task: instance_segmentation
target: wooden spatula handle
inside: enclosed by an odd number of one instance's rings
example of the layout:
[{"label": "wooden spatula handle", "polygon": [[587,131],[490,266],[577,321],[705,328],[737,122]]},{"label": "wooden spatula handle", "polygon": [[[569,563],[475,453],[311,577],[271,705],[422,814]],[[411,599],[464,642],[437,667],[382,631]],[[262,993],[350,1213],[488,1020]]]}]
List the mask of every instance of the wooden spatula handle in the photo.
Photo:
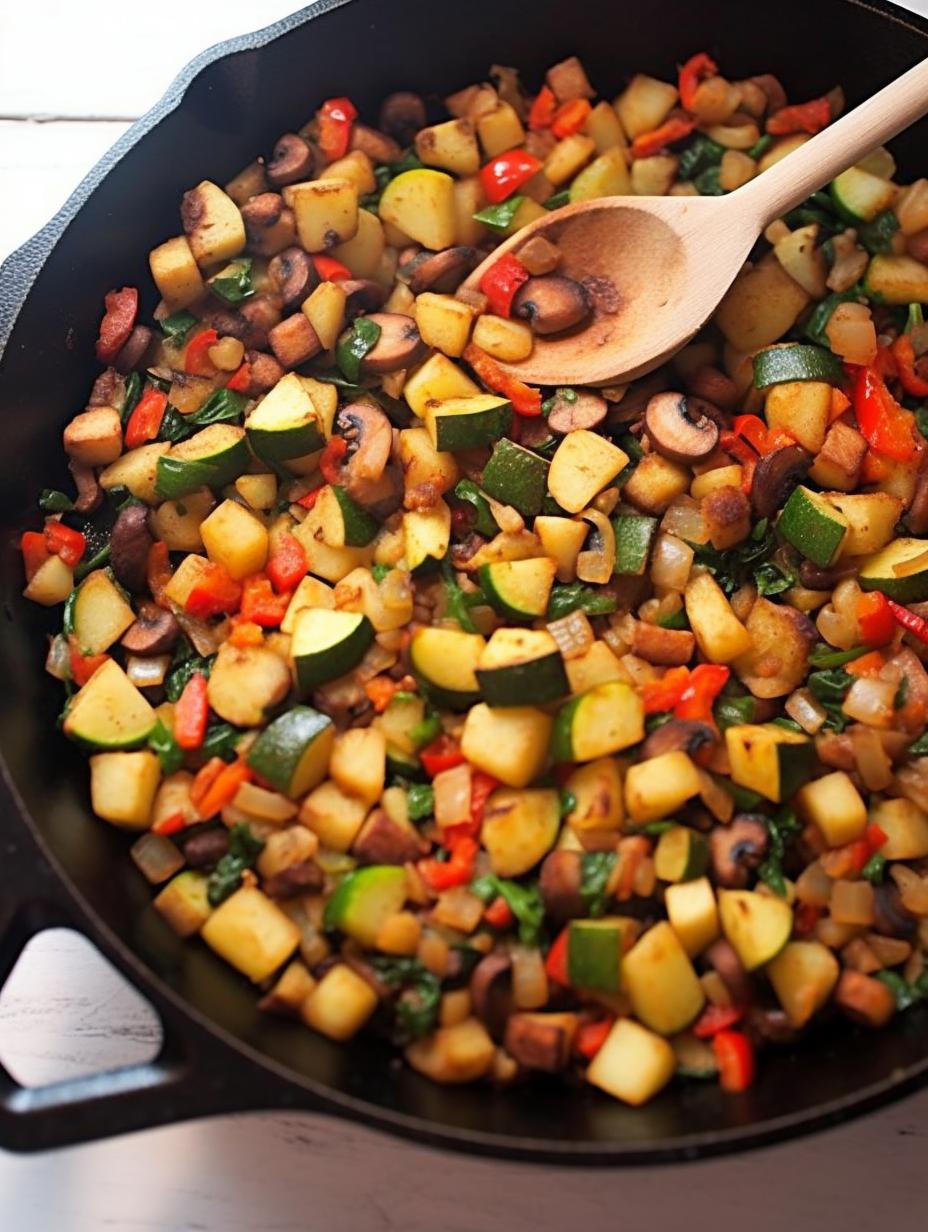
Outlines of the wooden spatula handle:
[{"label": "wooden spatula handle", "polygon": [[731,195],[732,207],[754,211],[758,230],[797,206],[816,190],[928,112],[928,62],[927,58],[822,131],[765,172]]}]

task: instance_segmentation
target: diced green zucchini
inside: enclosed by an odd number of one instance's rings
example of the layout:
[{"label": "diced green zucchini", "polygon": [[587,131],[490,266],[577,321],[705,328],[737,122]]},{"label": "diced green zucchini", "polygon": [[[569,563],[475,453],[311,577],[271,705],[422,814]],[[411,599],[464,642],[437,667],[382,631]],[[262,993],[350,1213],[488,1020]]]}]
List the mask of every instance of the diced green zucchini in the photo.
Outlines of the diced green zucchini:
[{"label": "diced green zucchini", "polygon": [[188,439],[180,442],[157,459],[156,494],[162,499],[178,499],[205,486],[219,488],[231,483],[248,469],[250,455],[244,429],[223,423],[208,426]]},{"label": "diced green zucchini", "polygon": [[506,435],[512,427],[513,413],[511,403],[506,399],[494,395],[483,394],[472,397],[458,397],[429,402],[426,406],[424,420],[435,448],[440,451],[453,451],[469,449],[493,443]]},{"label": "diced green zucchini", "polygon": [[544,617],[557,568],[557,562],[549,557],[540,557],[521,560],[496,562],[483,565],[478,571],[479,581],[492,606],[503,615],[513,619],[530,621]]},{"label": "diced green zucchini", "polygon": [[913,302],[928,303],[928,267],[911,256],[891,254],[878,254],[872,257],[864,281],[865,292],[889,305],[906,305]]},{"label": "diced green zucchini", "polygon": [[634,688],[622,681],[611,681],[596,686],[574,698],[561,708],[555,721],[551,745],[552,756],[556,762],[590,761],[620,751],[641,741],[644,736],[644,711],[640,696]]},{"label": "diced green zucchini", "polygon": [[613,517],[612,522],[616,540],[615,575],[641,576],[645,573],[652,541],[658,525],[658,519],[641,515],[629,515],[624,514]]},{"label": "diced green zucchini", "polygon": [[485,491],[496,500],[512,506],[525,516],[534,516],[540,512],[546,495],[549,464],[544,458],[506,438],[497,441],[483,472],[482,485]]},{"label": "diced green zucchini", "polygon": [[811,777],[815,760],[814,746],[808,737],[775,724],[741,724],[728,727],[725,732],[726,745],[731,767],[731,779],[737,785],[757,792],[768,800],[779,803],[788,800]]},{"label": "diced green zucchini", "polygon": [[137,747],[145,742],[155,725],[157,718],[155,711],[114,660],[108,659],[91,677],[70,702],[63,726],[66,735],[85,746],[94,749],[128,749]]},{"label": "diced green zucchini", "polygon": [[719,909],[722,931],[735,950],[746,970],[751,971],[767,963],[779,953],[789,940],[793,926],[792,908],[786,900],[777,896],[753,891],[720,889],[719,894]]},{"label": "diced green zucchini", "polygon": [[562,655],[553,636],[548,631],[519,628],[499,628],[492,635],[481,656],[475,673],[484,699],[489,706],[539,705],[559,699],[570,691]]},{"label": "diced green zucchini", "polygon": [[315,608],[306,608],[297,613],[292,634],[291,649],[299,689],[305,694],[324,682],[344,675],[357,665],[374,639],[374,630],[368,618],[361,613]]},{"label": "diced green zucchini", "polygon": [[321,526],[325,543],[331,547],[363,547],[372,542],[379,530],[379,525],[371,515],[354,501],[344,488],[336,485],[327,485],[321,489],[314,508]]},{"label": "diced green zucchini", "polygon": [[325,437],[321,421],[310,396],[295,373],[287,373],[258,404],[247,419],[245,426],[249,443],[256,455],[269,462],[280,462],[312,453],[324,447]]},{"label": "diced green zucchini", "polygon": [[709,854],[707,841],[701,833],[684,826],[677,825],[661,834],[654,853],[655,874],[660,880],[675,883],[687,881],[701,877],[707,867]]},{"label": "diced green zucchini", "polygon": [[575,988],[614,993],[619,991],[622,958],[628,921],[605,919],[593,920],[572,920],[569,926],[567,956],[567,968],[570,985]]},{"label": "diced green zucchini", "polygon": [[374,947],[379,932],[386,919],[400,910],[406,900],[406,871],[401,865],[373,865],[352,871],[340,882],[325,907],[324,922],[327,929],[339,929],[366,947]]},{"label": "diced green zucchini", "polygon": [[821,494],[800,484],[792,493],[785,504],[777,524],[778,532],[805,557],[825,569],[836,560],[848,531],[848,523],[844,515]]},{"label": "diced green zucchini", "polygon": [[809,344],[791,343],[771,346],[760,351],[754,356],[754,388],[763,389],[775,384],[798,381],[820,381],[838,385],[843,383],[845,374],[842,362],[836,355],[822,347]]},{"label": "diced green zucchini", "polygon": [[870,221],[893,204],[898,190],[893,183],[855,166],[838,175],[830,184],[830,193],[841,214],[850,222]]},{"label": "diced green zucchini", "polygon": [[646,931],[623,958],[623,982],[636,1016],[647,1026],[664,1036],[676,1034],[690,1024],[703,1008],[705,997],[702,987],[690,960],[669,923],[661,921]]},{"label": "diced green zucchini", "polygon": [[410,663],[413,673],[420,682],[423,689],[436,705],[453,709],[465,709],[479,700],[480,692],[475,671],[487,643],[481,635],[440,627],[422,627],[414,631],[409,648]]},{"label": "diced green zucchini", "polygon": [[904,604],[928,600],[928,540],[902,537],[895,540],[879,551],[865,558],[861,563],[858,579],[861,587],[865,591],[880,590],[890,598]]},{"label": "diced green zucchini", "polygon": [[403,515],[404,555],[406,566],[414,574],[425,573],[439,564],[446,556],[450,545],[451,529],[451,513],[448,505],[440,499],[429,509],[406,511]]},{"label": "diced green zucchini", "polygon": [[274,720],[261,732],[249,751],[247,758],[248,765],[281,792],[294,799],[302,796],[315,787],[326,777],[334,739],[334,725],[329,717],[305,706],[295,706]]},{"label": "diced green zucchini", "polygon": [[106,570],[96,570],[88,575],[77,590],[73,604],[73,632],[82,653],[89,656],[101,654],[109,649],[135,621],[135,613]]}]

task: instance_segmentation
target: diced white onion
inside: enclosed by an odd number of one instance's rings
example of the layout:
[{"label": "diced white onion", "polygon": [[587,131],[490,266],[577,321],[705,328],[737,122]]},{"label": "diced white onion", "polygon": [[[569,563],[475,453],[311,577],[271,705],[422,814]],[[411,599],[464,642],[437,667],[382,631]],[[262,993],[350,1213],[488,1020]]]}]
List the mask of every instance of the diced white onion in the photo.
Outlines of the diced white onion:
[{"label": "diced white onion", "polygon": [[129,655],[126,661],[126,674],[132,683],[138,688],[152,687],[162,685],[171,663],[171,655],[151,656],[141,656]]},{"label": "diced white onion", "polygon": [[517,1008],[527,1010],[538,1008],[546,1004],[548,997],[548,983],[540,950],[536,947],[527,947],[519,945],[513,947],[511,952],[513,997]]},{"label": "diced white onion", "polygon": [[785,706],[786,713],[800,725],[807,734],[814,734],[820,730],[827,718],[827,713],[807,688],[797,689],[787,700]]},{"label": "diced white onion", "polygon": [[842,709],[847,716],[869,726],[878,728],[891,726],[893,718],[896,687],[893,683],[874,678],[857,677],[844,700]]},{"label": "diced white onion", "polygon": [[594,642],[595,636],[587,614],[579,609],[559,619],[548,623],[547,628],[556,641],[564,659],[568,660],[579,657],[585,653]]},{"label": "diced white onion", "polygon": [[657,586],[680,593],[684,592],[690,573],[694,557],[694,549],[674,535],[664,534],[658,537],[652,556],[651,571],[652,582]]},{"label": "diced white onion", "polygon": [[439,773],[433,780],[434,798],[434,815],[436,823],[443,828],[469,821],[471,806],[471,767],[465,763]]},{"label": "diced white onion", "polygon": [[708,541],[708,532],[700,504],[691,497],[684,495],[677,498],[666,511],[661,522],[660,529],[663,533],[673,535],[688,542],[703,544]]},{"label": "diced white onion", "polygon": [[851,727],[850,735],[858,771],[865,787],[871,791],[884,791],[892,781],[893,774],[891,762],[878,732],[871,727],[862,724]]}]

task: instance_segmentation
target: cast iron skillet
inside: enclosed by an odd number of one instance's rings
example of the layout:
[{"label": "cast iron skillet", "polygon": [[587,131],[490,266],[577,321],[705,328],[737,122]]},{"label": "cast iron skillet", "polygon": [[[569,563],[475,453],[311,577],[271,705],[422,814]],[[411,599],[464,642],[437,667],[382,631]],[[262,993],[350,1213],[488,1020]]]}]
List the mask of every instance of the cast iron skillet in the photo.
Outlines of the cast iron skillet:
[{"label": "cast iron skillet", "polygon": [[[692,1158],[778,1140],[858,1114],[922,1085],[928,1074],[927,1017],[911,1010],[886,1031],[868,1035],[838,1025],[793,1051],[765,1056],[755,1088],[740,1097],[723,1097],[714,1083],[673,1086],[644,1109],[633,1111],[585,1086],[539,1081],[507,1091],[439,1088],[393,1061],[386,1047],[365,1038],[339,1047],[298,1026],[257,1013],[254,990],[202,946],[179,941],[150,909],[150,890],[127,858],[128,839],[89,815],[85,761],[54,732],[61,691],[43,672],[42,632],[57,619],[23,600],[18,534],[38,522],[35,497],[43,485],[67,486],[59,430],[84,403],[94,372],[93,347],[105,290],[126,284],[142,287],[144,315],[155,305],[145,256],[154,244],[177,232],[181,192],[206,176],[221,183],[331,95],[350,94],[367,118],[386,92],[404,87],[436,95],[483,77],[490,61],[518,65],[533,86],[549,64],[574,51],[607,96],[634,69],[672,78],[676,64],[698,49],[715,54],[730,77],[773,70],[800,101],[843,82],[852,105],[928,53],[928,24],[889,4],[842,0],[777,0],[768,19],[744,0],[660,0],[642,17],[640,4],[572,0],[567,23],[562,0],[470,0],[466,11],[430,0],[324,0],[272,27],[212,49],[190,65],[159,104],[120,140],[48,225],[0,269],[0,441],[0,605],[0,743],[4,796],[0,810],[0,987],[29,936],[49,926],[69,925],[85,932],[156,1007],[164,1024],[165,1044],[154,1063],[36,1091],[20,1089],[0,1067],[0,1146],[21,1150],[40,1149],[212,1113],[287,1106],[334,1113],[437,1145],[534,1161],[617,1164]],[[924,174],[927,121],[895,143],[904,173]]]}]

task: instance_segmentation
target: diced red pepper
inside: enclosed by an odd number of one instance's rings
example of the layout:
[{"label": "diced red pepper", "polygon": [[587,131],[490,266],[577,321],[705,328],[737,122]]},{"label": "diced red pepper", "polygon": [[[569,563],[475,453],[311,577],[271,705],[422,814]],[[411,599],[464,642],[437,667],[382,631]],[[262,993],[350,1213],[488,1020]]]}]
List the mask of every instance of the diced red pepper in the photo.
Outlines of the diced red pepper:
[{"label": "diced red pepper", "polygon": [[534,99],[529,112],[528,125],[531,131],[540,131],[550,127],[557,109],[557,100],[555,94],[548,86],[544,85]]},{"label": "diced red pepper", "polygon": [[874,676],[880,673],[885,664],[884,655],[878,650],[874,650],[846,664],[844,669],[853,676]]},{"label": "diced red pepper", "polygon": [[50,520],[46,523],[44,533],[45,545],[50,553],[59,557],[63,563],[72,568],[77,565],[84,555],[86,548],[86,537],[80,532],[57,520]]},{"label": "diced red pepper", "polygon": [[841,846],[821,853],[818,858],[824,872],[833,879],[840,879],[859,874],[873,853],[866,838],[860,838]]},{"label": "diced red pepper", "polygon": [[568,972],[569,924],[561,932],[550,947],[545,962],[545,969],[548,977],[564,987],[568,987],[570,982]]},{"label": "diced red pepper", "polygon": [[190,796],[191,802],[201,816],[203,816],[200,805],[206,795],[227,763],[217,756],[205,763],[197,773],[190,787]]},{"label": "diced red pepper", "polygon": [[728,1029],[738,1023],[744,1016],[744,1007],[735,1005],[729,1006],[709,1005],[696,1021],[692,1028],[693,1034],[700,1039],[707,1039],[713,1037],[720,1031]]},{"label": "diced red pepper", "polygon": [[871,367],[860,367],[856,374],[853,399],[855,413],[861,433],[873,450],[885,457],[900,461],[909,461],[915,455],[915,442],[912,425],[913,416],[902,408],[891,395],[882,377]]},{"label": "diced red pepper", "polygon": [[928,644],[928,621],[912,612],[907,608],[893,600],[887,598],[887,603],[896,621],[908,632],[921,642]]},{"label": "diced red pepper", "polygon": [[108,654],[83,655],[75,637],[71,635],[68,640],[69,644],[69,662],[71,678],[74,684],[82,688],[100,667],[111,658]]},{"label": "diced red pepper", "polygon": [[479,284],[480,290],[487,296],[490,310],[495,315],[506,318],[510,317],[514,298],[520,287],[529,280],[530,275],[525,266],[513,254],[505,254],[484,273]]},{"label": "diced red pepper", "polygon": [[510,927],[514,921],[515,917],[504,897],[498,895],[485,909],[483,915],[484,922],[497,929],[504,929]]},{"label": "diced red pepper", "polygon": [[759,459],[757,454],[747,442],[733,432],[726,431],[720,434],[719,443],[722,449],[738,459],[742,466],[742,489],[746,494],[750,494],[753,483],[754,473]]},{"label": "diced red pepper", "polygon": [[475,861],[479,846],[476,840],[465,835],[456,835],[451,838],[451,851],[450,858],[444,862],[431,858],[419,861],[416,866],[420,874],[433,891],[440,891],[468,884],[474,879]]},{"label": "diced red pepper", "polygon": [[719,1078],[722,1089],[731,1093],[743,1092],[752,1084],[755,1072],[755,1062],[753,1046],[750,1040],[742,1031],[724,1030],[717,1033],[713,1038],[713,1048],[719,1068]]},{"label": "diced red pepper", "polygon": [[266,572],[275,589],[280,592],[293,590],[306,575],[308,571],[307,557],[301,543],[291,534],[285,532],[276,537],[273,548],[267,563]]},{"label": "diced red pepper", "polygon": [[658,153],[666,147],[675,143],[690,135],[696,127],[696,120],[690,117],[673,116],[656,129],[642,134],[634,139],[630,148],[631,156],[636,159],[649,157]]},{"label": "diced red pepper", "polygon": [[214,376],[217,371],[208,354],[209,349],[218,342],[218,335],[216,329],[206,329],[195,336],[187,345],[184,361],[184,366],[186,374],[208,377]]},{"label": "diced red pepper", "polygon": [[245,361],[226,383],[226,388],[233,391],[244,393],[248,390],[251,380],[251,365]]},{"label": "diced red pepper", "polygon": [[322,254],[314,254],[311,258],[319,276],[324,281],[334,281],[351,279],[352,275],[348,267],[333,257]]},{"label": "diced red pepper", "polygon": [[221,614],[230,614],[238,610],[242,599],[242,585],[230,576],[226,568],[217,562],[209,562],[203,567],[200,579],[191,591],[184,606],[188,614],[204,619]]},{"label": "diced red pepper", "polygon": [[169,836],[177,834],[183,831],[186,827],[186,820],[183,812],[179,811],[154,822],[150,828],[153,833],[165,836]]},{"label": "diced red pepper", "polygon": [[208,684],[207,679],[202,673],[197,672],[191,675],[175,705],[173,723],[175,740],[181,749],[194,750],[202,747],[208,723],[209,707],[207,693]]},{"label": "diced red pepper", "polygon": [[380,714],[387,709],[400,686],[398,682],[386,676],[381,675],[373,678],[365,683],[364,690],[374,709],[375,713]]},{"label": "diced red pepper", "polygon": [[763,455],[767,449],[767,442],[768,430],[766,425],[758,416],[750,414],[742,414],[733,420],[732,430],[734,434],[741,437],[749,443],[757,453]]},{"label": "diced red pepper", "polygon": [[243,783],[251,781],[255,776],[245,762],[237,761],[231,764],[221,763],[221,768],[196,806],[200,816],[204,821],[219,813],[224,807],[232,802]]},{"label": "diced red pepper", "polygon": [[715,664],[698,664],[691,672],[678,701],[674,707],[675,718],[683,720],[697,720],[703,722],[713,722],[712,708],[715,700],[730,677],[730,670],[727,666]]},{"label": "diced red pepper", "polygon": [[480,169],[479,178],[485,196],[490,203],[495,204],[502,202],[515,193],[539,171],[542,165],[541,160],[524,149],[513,149],[493,158]]},{"label": "diced red pepper", "polygon": [[317,113],[319,125],[318,141],[319,147],[325,158],[330,162],[343,157],[347,154],[351,139],[353,123],[359,113],[348,97],[339,97],[326,100]]},{"label": "diced red pepper", "polygon": [[27,581],[31,581],[36,572],[49,558],[51,554],[47,546],[44,532],[24,532],[21,537],[20,544]]},{"label": "diced red pepper", "polygon": [[583,1023],[578,1027],[574,1041],[574,1052],[588,1060],[592,1060],[602,1047],[611,1031],[615,1021],[614,1017],[608,1017],[595,1022]]},{"label": "diced red pepper", "polygon": [[892,353],[896,363],[898,377],[906,393],[914,397],[921,398],[928,398],[928,380],[919,375],[915,367],[916,360],[912,340],[909,334],[903,333],[897,337],[892,346]]},{"label": "diced red pepper", "polygon": [[808,936],[812,934],[818,921],[823,916],[823,908],[811,903],[801,902],[796,905],[794,918],[794,930],[798,936]]},{"label": "diced red pepper", "polygon": [[508,398],[517,414],[526,417],[536,417],[541,415],[542,399],[540,389],[528,385],[507,373],[488,355],[474,344],[469,343],[462,356],[484,384],[494,392]]},{"label": "diced red pepper", "polygon": [[96,344],[96,357],[102,364],[111,364],[128,339],[135,325],[138,311],[138,290],[133,287],[124,287],[119,290],[112,290],[105,295],[105,313],[102,319]]},{"label": "diced red pepper", "polygon": [[771,135],[779,136],[802,132],[813,134],[817,133],[827,126],[831,118],[831,106],[827,97],[821,97],[802,104],[789,105],[780,109],[767,119],[766,130]]},{"label": "diced red pepper", "polygon": [[681,104],[687,110],[692,110],[695,102],[696,94],[699,84],[705,79],[717,74],[717,63],[706,53],[696,53],[680,67],[678,85]]},{"label": "diced red pepper", "polygon": [[261,626],[252,620],[243,620],[239,614],[231,618],[232,627],[227,640],[232,645],[242,648],[262,645],[264,641],[264,634]]},{"label": "diced red pepper", "polygon": [[308,509],[312,509],[315,505],[323,489],[327,485],[323,484],[318,487],[311,490],[295,502],[302,507]]},{"label": "diced red pepper", "polygon": [[868,645],[876,647],[883,646],[892,641],[896,633],[897,622],[885,595],[879,591],[861,593],[857,600],[856,609],[856,617],[863,641]]},{"label": "diced red pepper", "polygon": [[240,615],[243,620],[252,622],[264,628],[277,628],[284,618],[292,596],[289,592],[275,594],[269,579],[265,574],[256,574],[245,579],[242,586],[241,595]]},{"label": "diced red pepper", "polygon": [[889,836],[877,822],[870,822],[865,832],[865,838],[872,853],[878,852],[889,840]]},{"label": "diced red pepper", "polygon": [[482,824],[486,803],[489,797],[500,784],[498,779],[480,770],[474,770],[471,779],[471,821],[478,830]]},{"label": "diced red pepper", "polygon": [[162,606],[167,605],[163,600],[163,592],[171,578],[173,573],[170,563],[169,550],[166,543],[161,540],[157,540],[149,547],[146,569],[146,578],[149,590],[157,603]]},{"label": "diced red pepper", "polygon": [[560,139],[577,133],[584,125],[592,110],[589,100],[585,98],[576,98],[567,101],[559,107],[553,119],[551,126],[553,134]]},{"label": "diced red pepper", "polygon": [[420,751],[419,756],[421,764],[430,778],[434,778],[438,773],[462,764],[465,760],[458,741],[446,733],[442,734]]},{"label": "diced red pepper", "polygon": [[669,668],[661,680],[645,681],[641,686],[641,690],[645,714],[654,714],[674,710],[680,702],[689,683],[690,671],[686,666]]},{"label": "diced red pepper", "polygon": [[341,462],[348,450],[348,442],[343,436],[332,436],[321,453],[319,464],[319,469],[328,484],[337,484],[341,476]]},{"label": "diced red pepper", "polygon": [[157,438],[168,403],[168,398],[166,393],[154,388],[148,388],[130,415],[125,432],[124,441],[126,448],[133,449]]}]

